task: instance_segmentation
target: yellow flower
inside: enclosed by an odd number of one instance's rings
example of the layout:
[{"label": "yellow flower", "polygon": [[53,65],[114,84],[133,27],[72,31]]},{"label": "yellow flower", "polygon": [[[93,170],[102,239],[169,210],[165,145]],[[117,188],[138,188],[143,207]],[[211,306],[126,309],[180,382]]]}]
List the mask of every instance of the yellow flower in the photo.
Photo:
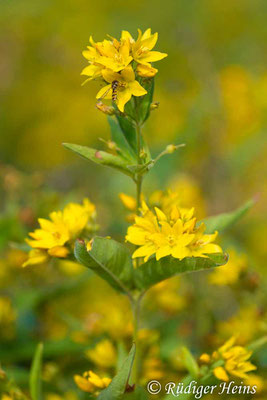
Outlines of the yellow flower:
[{"label": "yellow flower", "polygon": [[78,375],[74,375],[74,380],[77,385],[82,391],[90,393],[94,393],[96,394],[102,389],[107,388],[111,381],[111,379],[106,377],[102,378],[100,377],[92,371],[86,371],[82,376]]},{"label": "yellow flower", "polygon": [[109,340],[102,340],[102,341],[98,343],[94,349],[90,349],[85,352],[86,356],[98,366],[100,367],[107,368],[112,367],[115,365],[116,361],[116,351],[111,341]]},{"label": "yellow flower", "polygon": [[33,232],[29,233],[29,236],[34,240],[26,239],[26,242],[33,248],[45,249],[49,249],[58,246],[62,246],[70,239],[70,235],[66,225],[63,220],[62,212],[52,212],[49,216],[51,220],[42,219],[44,218],[39,218],[38,221],[40,225],[40,229],[37,229]]},{"label": "yellow flower", "polygon": [[247,267],[247,258],[243,255],[239,255],[233,250],[229,250],[229,261],[227,267],[223,266],[211,272],[208,277],[209,283],[220,286],[235,284],[238,280],[241,274]]},{"label": "yellow flower", "polygon": [[61,258],[66,258],[70,251],[67,246],[71,244],[83,230],[91,228],[91,224],[95,217],[95,206],[88,199],[84,199],[83,204],[69,203],[62,211],[52,212],[49,216],[50,219],[37,219],[41,227],[33,232],[29,233],[30,239],[26,239],[26,242],[34,249],[29,252],[28,259],[22,264],[24,266],[42,263],[48,260],[49,256]]},{"label": "yellow flower", "polygon": [[83,52],[83,56],[89,61],[90,65],[84,68],[81,74],[89,76],[88,80],[94,79],[100,77],[102,73],[103,69],[108,68],[115,72],[119,72],[129,65],[133,58],[130,54],[130,45],[128,41],[124,40],[120,42],[113,38],[110,40],[104,40],[100,42],[95,43],[91,36],[89,40],[91,45]]},{"label": "yellow flower", "polygon": [[118,83],[117,94],[117,98],[116,102],[118,107],[121,112],[124,112],[124,107],[127,102],[131,99],[132,95],[139,97],[145,95],[147,92],[139,83],[135,78],[134,72],[131,66],[127,66],[121,73],[114,72],[110,69],[106,69],[102,71],[102,75],[105,81],[110,84],[103,87],[97,94],[96,98],[100,99],[104,97],[108,99],[112,99],[112,82],[117,81]]},{"label": "yellow flower", "polygon": [[222,250],[220,246],[216,244],[212,243],[217,238],[218,232],[216,232],[213,234],[204,234],[205,228],[205,224],[203,223],[194,231],[195,233],[194,237],[193,239],[189,246],[190,252],[190,256],[193,257],[205,257],[205,254],[209,254],[222,252]]},{"label": "yellow flower", "polygon": [[229,337],[234,331],[238,338],[238,344],[243,345],[248,342],[252,341],[261,331],[265,332],[267,327],[264,327],[264,316],[263,319],[260,311],[255,304],[251,306],[246,306],[240,309],[238,313],[225,321],[219,321],[216,328],[220,336]]},{"label": "yellow flower", "polygon": [[176,278],[169,279],[161,282],[151,288],[146,298],[147,307],[159,310],[163,310],[167,313],[171,314],[176,313],[184,308],[186,304],[185,296],[179,294],[180,285],[180,281],[178,277],[174,277]]},{"label": "yellow flower", "polygon": [[82,230],[86,228],[91,219],[95,217],[95,205],[88,200],[89,199],[84,199],[82,205],[75,203],[70,203],[64,208],[63,213],[63,220],[67,227],[71,237],[77,236]]},{"label": "yellow flower", "polygon": [[130,226],[126,236],[126,240],[140,247],[133,253],[133,258],[143,257],[146,262],[149,257],[155,254],[157,260],[169,255],[175,258],[182,259],[186,257],[207,257],[207,253],[216,253],[222,251],[220,247],[212,243],[218,234],[208,235],[204,234],[205,227],[202,223],[199,228],[196,228],[196,219],[194,216],[194,209],[185,209],[172,206],[170,212],[166,214],[155,206],[155,215],[143,201],[141,216],[136,216],[134,225]]},{"label": "yellow flower", "polygon": [[256,370],[256,367],[252,363],[248,361],[252,354],[252,352],[241,346],[235,346],[236,337],[231,337],[228,341],[215,352],[213,356],[214,359],[222,359],[225,365],[214,368],[213,371],[214,375],[219,379],[225,381],[229,381],[229,376],[237,377],[242,379],[246,379],[249,377],[248,372]]},{"label": "yellow flower", "polygon": [[[156,74],[157,70],[152,68],[150,63],[153,62],[158,61],[168,56],[167,54],[156,51],[151,51],[155,46],[157,42],[158,38],[158,33],[151,34],[151,30],[149,27],[143,34],[139,28],[138,31],[138,37],[136,41],[134,40],[129,32],[125,31],[122,32],[122,39],[126,40],[130,43],[131,47],[132,55],[133,59],[139,64],[140,64],[149,68],[139,68],[139,71],[141,71],[141,74],[145,71],[150,71],[150,77]],[[149,75],[140,75],[143,76],[147,76]]]}]

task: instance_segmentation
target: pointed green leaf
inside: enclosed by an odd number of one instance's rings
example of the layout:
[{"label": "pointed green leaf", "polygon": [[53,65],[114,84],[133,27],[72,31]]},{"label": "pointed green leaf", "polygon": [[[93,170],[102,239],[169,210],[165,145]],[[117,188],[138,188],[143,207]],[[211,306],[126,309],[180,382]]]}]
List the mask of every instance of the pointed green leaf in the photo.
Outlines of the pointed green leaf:
[{"label": "pointed green leaf", "polygon": [[29,383],[32,400],[41,400],[42,398],[42,387],[41,376],[43,348],[43,344],[39,343],[36,349],[32,363],[30,373],[30,378]]},{"label": "pointed green leaf", "polygon": [[223,265],[227,263],[228,259],[228,255],[221,253],[214,254],[209,254],[208,257],[188,257],[181,260],[174,258],[170,256],[165,257],[157,261],[155,257],[143,264],[134,271],[134,275],[136,286],[141,290],[147,290],[152,286],[166,279],[181,273],[191,272],[209,269],[215,267]]},{"label": "pointed green leaf", "polygon": [[75,245],[75,249],[74,253],[76,258],[80,263],[89,268],[109,283],[112,287],[121,292],[128,293],[128,289],[132,288],[133,280],[133,268],[130,254],[127,248],[121,244],[111,239],[100,237],[94,237],[92,244],[92,249],[88,252],[83,241],[77,240]]},{"label": "pointed green leaf", "polygon": [[202,222],[204,222],[206,226],[206,230],[205,233],[209,233],[207,234],[213,233],[216,231],[221,232],[229,228],[233,225],[247,213],[252,207],[255,203],[256,202],[252,199],[236,210],[232,212],[219,214],[219,215],[209,217],[203,220]]},{"label": "pointed green leaf", "polygon": [[104,151],[98,150],[84,146],[73,144],[63,143],[64,147],[71,150],[86,159],[88,159],[98,164],[107,166],[118,170],[122,172],[127,175],[132,176],[132,172],[128,169],[129,161],[120,156],[111,154]]},{"label": "pointed green leaf", "polygon": [[122,151],[122,156],[123,156],[130,161],[134,163],[136,163],[136,155],[133,149],[129,144],[124,135],[117,121],[113,118],[109,116],[108,118],[108,122],[110,127],[111,133],[111,137],[112,139]]},{"label": "pointed green leaf", "polygon": [[126,140],[130,146],[133,150],[135,154],[137,154],[137,150],[136,131],[135,126],[133,121],[127,118],[123,115],[118,114],[116,117],[123,134],[126,139]]},{"label": "pointed green leaf", "polygon": [[190,351],[187,347],[183,347],[181,350],[182,360],[184,365],[190,374],[194,379],[198,378],[199,374],[199,367],[195,359]]},{"label": "pointed green leaf", "polygon": [[102,391],[98,397],[99,400],[118,400],[122,399],[129,380],[132,368],[135,355],[135,345],[134,343],[129,354],[118,373],[113,379],[108,387]]}]

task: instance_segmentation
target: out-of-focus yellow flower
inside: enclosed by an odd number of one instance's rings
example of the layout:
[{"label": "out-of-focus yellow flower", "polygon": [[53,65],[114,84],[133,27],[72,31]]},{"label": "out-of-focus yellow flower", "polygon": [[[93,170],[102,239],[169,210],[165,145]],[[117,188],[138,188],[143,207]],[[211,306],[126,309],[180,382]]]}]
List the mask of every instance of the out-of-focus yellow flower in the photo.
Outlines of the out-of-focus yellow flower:
[{"label": "out-of-focus yellow flower", "polygon": [[242,379],[246,379],[249,377],[248,372],[256,370],[256,366],[248,361],[252,354],[252,352],[248,350],[244,347],[239,346],[235,346],[236,339],[237,338],[233,336],[222,346],[217,351],[213,353],[213,358],[215,361],[220,359],[224,361],[224,365],[216,367],[213,370],[214,375],[219,379],[225,381],[229,381],[229,376],[237,377]]},{"label": "out-of-focus yellow flower", "polygon": [[165,374],[165,370],[162,362],[160,358],[159,349],[159,347],[155,345],[156,346],[151,346],[147,354],[144,359],[143,363],[142,378],[142,382],[145,383],[150,380],[153,379],[161,379],[163,378]]},{"label": "out-of-focus yellow flower", "polygon": [[203,353],[199,358],[199,360],[201,363],[208,364],[210,363],[211,359],[210,355],[206,353]]},{"label": "out-of-focus yellow flower", "polygon": [[246,379],[245,378],[244,384],[253,387],[251,386],[256,386],[257,388],[257,393],[261,393],[266,386],[266,382],[261,376],[251,373],[251,375],[250,373]]},{"label": "out-of-focus yellow flower", "polygon": [[146,297],[147,307],[152,308],[159,309],[171,314],[177,312],[181,310],[185,307],[186,303],[185,297],[178,293],[180,286],[180,281],[178,277],[174,277],[176,278],[169,279],[161,282],[151,288]]},{"label": "out-of-focus yellow flower", "polygon": [[136,42],[128,31],[122,31],[122,38],[129,42],[131,49],[133,58],[137,63],[142,65],[148,67],[147,69],[141,68],[141,73],[145,71],[145,70],[150,71],[150,76],[154,76],[156,74],[157,70],[152,71],[150,63],[161,60],[167,56],[167,54],[156,51],[151,51],[155,46],[157,42],[158,38],[158,33],[152,34],[150,28],[143,33],[139,28],[138,31],[138,37]]},{"label": "out-of-focus yellow flower", "polygon": [[136,211],[137,205],[136,199],[132,196],[130,196],[124,193],[120,193],[119,196],[120,199],[123,204],[126,208],[127,209],[134,212]]},{"label": "out-of-focus yellow flower", "polygon": [[247,259],[245,255],[239,255],[233,250],[229,250],[229,261],[227,267],[223,266],[220,268],[216,269],[209,274],[208,279],[210,283],[216,285],[221,286],[235,284],[238,280],[241,274],[247,267]]},{"label": "out-of-focus yellow flower", "polygon": [[186,257],[207,257],[207,253],[213,253],[222,252],[221,248],[212,242],[216,239],[217,233],[210,235],[204,235],[205,227],[203,223],[196,229],[196,219],[194,216],[194,209],[183,209],[173,206],[170,212],[166,214],[155,206],[155,214],[148,208],[145,202],[142,203],[142,215],[135,218],[135,224],[129,227],[126,237],[126,240],[140,247],[133,253],[133,258],[142,257],[147,261],[151,255],[155,254],[157,260],[163,257],[170,255],[175,258],[182,259]]},{"label": "out-of-focus yellow flower", "polygon": [[235,315],[225,321],[219,321],[216,328],[219,336],[225,338],[230,336],[234,331],[238,339],[237,340],[238,344],[243,345],[248,342],[254,340],[255,336],[261,332],[265,333],[267,329],[266,324],[264,324],[265,316],[261,315],[259,309],[254,305],[241,308],[239,312]]},{"label": "out-of-focus yellow flower", "polygon": [[95,217],[95,206],[88,199],[84,199],[83,204],[70,203],[61,211],[53,212],[49,214],[50,219],[37,219],[41,227],[28,235],[32,238],[25,241],[34,249],[29,252],[29,258],[22,264],[24,266],[42,263],[50,257],[66,258],[70,251],[69,247],[72,243],[83,230],[92,228],[92,223]]},{"label": "out-of-focus yellow flower", "polygon": [[254,88],[255,84],[248,71],[238,65],[232,65],[222,70],[220,78],[221,82],[222,97],[226,118],[226,130],[227,138],[224,138],[224,143],[232,146],[239,143],[252,134],[256,132],[259,128],[260,121],[259,108],[256,101]]},{"label": "out-of-focus yellow flower", "polygon": [[86,356],[98,366],[103,368],[107,368],[112,367],[115,365],[116,361],[116,351],[114,346],[111,341],[106,339],[98,343],[94,349],[90,349],[85,352]]},{"label": "out-of-focus yellow flower", "polygon": [[5,394],[6,393],[2,394],[1,399],[2,400],[13,400],[13,396],[12,398],[11,395]]},{"label": "out-of-focus yellow flower", "polygon": [[132,67],[128,66],[120,73],[107,69],[102,72],[103,77],[106,82],[109,82],[109,84],[103,87],[97,94],[96,98],[100,99],[104,97],[111,100],[113,95],[112,90],[113,81],[117,81],[117,87],[116,102],[118,107],[121,112],[124,112],[124,107],[126,103],[130,100],[132,96],[137,96],[137,97],[145,95],[147,92],[140,84],[135,78],[135,74]]},{"label": "out-of-focus yellow flower", "polygon": [[82,376],[80,375],[75,375],[74,378],[75,382],[80,389],[85,392],[97,394],[99,393],[99,391],[105,388],[110,384],[111,380],[110,378],[106,377],[102,378],[100,377],[92,371],[85,371]]}]

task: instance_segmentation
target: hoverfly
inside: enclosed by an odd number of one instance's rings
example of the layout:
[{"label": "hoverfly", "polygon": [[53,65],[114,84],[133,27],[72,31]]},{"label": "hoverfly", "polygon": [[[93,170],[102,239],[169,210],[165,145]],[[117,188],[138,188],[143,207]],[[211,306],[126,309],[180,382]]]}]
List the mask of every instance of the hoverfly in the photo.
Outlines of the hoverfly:
[{"label": "hoverfly", "polygon": [[100,101],[107,96],[108,92],[109,93],[111,89],[112,91],[112,101],[115,102],[117,101],[117,95],[118,89],[119,87],[123,87],[125,86],[124,83],[119,82],[118,80],[113,80],[115,81],[112,81],[111,85],[107,90],[98,100]]}]

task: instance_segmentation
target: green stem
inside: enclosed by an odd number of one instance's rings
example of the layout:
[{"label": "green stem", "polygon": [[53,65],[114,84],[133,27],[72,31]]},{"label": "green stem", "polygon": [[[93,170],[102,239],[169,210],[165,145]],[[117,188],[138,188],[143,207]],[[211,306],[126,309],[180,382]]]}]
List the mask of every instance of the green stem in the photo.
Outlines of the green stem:
[{"label": "green stem", "polygon": [[[142,165],[141,152],[141,135],[142,135],[141,131],[141,127],[139,123],[136,123],[137,144],[137,157],[138,165]],[[136,186],[137,190],[136,192],[137,210],[137,214],[139,211],[139,209],[141,205],[141,200],[142,180],[142,175],[138,174],[137,177],[136,182]]]},{"label": "green stem", "polygon": [[139,330],[140,317],[140,313],[141,301],[143,296],[142,293],[139,297],[132,302],[133,323],[134,330],[133,333],[133,340],[136,346],[136,350],[135,359],[133,367],[133,372],[134,384],[138,384],[141,366],[141,356],[139,342],[138,336]]},{"label": "green stem", "polygon": [[[133,325],[134,326],[133,339],[136,345],[136,352],[135,359],[133,367],[133,371],[134,383],[138,384],[141,366],[140,347],[138,341],[138,337],[140,318],[140,311],[141,301],[144,294],[140,294],[137,298],[132,301]],[[141,145],[142,141],[141,136],[142,135],[141,130],[141,126],[139,122],[136,122],[136,129],[137,151],[137,161],[138,165],[142,165],[141,150]],[[140,213],[141,202],[142,182],[142,175],[138,173],[136,179],[136,195],[137,213]],[[139,261],[137,258],[137,268]]]}]

